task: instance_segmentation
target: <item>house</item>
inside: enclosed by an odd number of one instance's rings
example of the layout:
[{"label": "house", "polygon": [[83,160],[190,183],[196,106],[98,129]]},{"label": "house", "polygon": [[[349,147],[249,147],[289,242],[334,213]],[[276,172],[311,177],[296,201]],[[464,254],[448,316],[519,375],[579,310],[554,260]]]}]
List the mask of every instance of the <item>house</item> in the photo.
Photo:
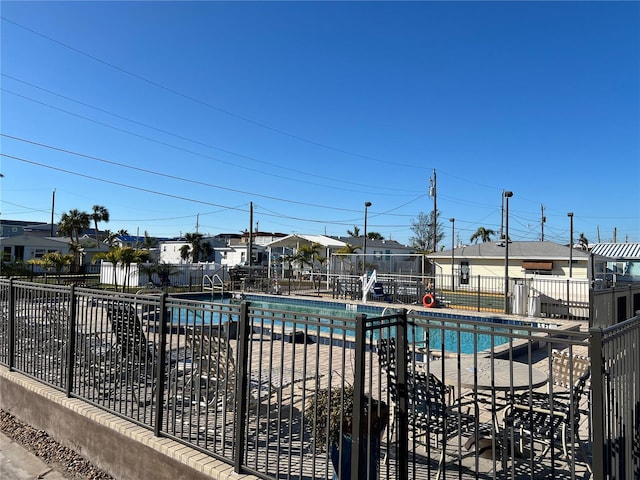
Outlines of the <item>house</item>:
[{"label": "house", "polygon": [[[366,242],[366,256],[365,265],[367,271],[376,270],[378,274],[384,273],[397,274],[418,274],[424,271],[423,264],[423,254],[415,254],[415,249],[393,240],[381,240],[368,238]],[[347,266],[349,271],[358,271],[357,264],[362,261],[364,250],[364,237],[336,237],[341,241],[357,248],[356,253],[348,255],[333,255],[334,272],[343,272]]]},{"label": "house", "polygon": [[[506,273],[511,278],[523,278],[531,276],[546,276],[554,278],[594,279],[605,273],[607,259],[591,252],[576,248],[571,249],[567,246],[545,241],[514,241],[508,243],[508,253],[505,241],[497,241],[460,246],[453,249],[427,254],[428,259],[435,263],[437,273],[446,276],[454,275],[460,285],[468,284],[469,278],[473,276],[504,277]],[[504,270],[508,258],[508,272]]]},{"label": "house", "polygon": [[0,238],[19,236],[27,234],[27,233],[33,236],[48,237],[52,237],[56,235],[57,231],[57,225],[53,225],[45,223],[29,221],[7,220],[2,219],[0,222]]},{"label": "house", "polygon": [[590,253],[596,255],[608,258],[606,265],[606,280],[614,283],[627,282],[640,282],[640,242],[632,243],[600,243],[590,246]]},{"label": "house", "polygon": [[[158,259],[159,263],[174,264],[179,264],[192,261],[190,256],[187,260],[183,260],[181,251],[183,247],[187,246],[191,249],[191,243],[187,242],[183,237],[179,239],[168,239],[160,241],[157,248],[158,254]],[[207,258],[200,259],[206,262],[222,263],[222,259],[226,253],[227,249],[226,245],[214,237],[203,237],[201,243],[208,242],[212,249],[212,254]]]},{"label": "house", "polygon": [[7,237],[0,239],[3,254],[2,261],[11,263],[22,262],[43,257],[46,253],[57,252],[64,254],[70,253],[70,239],[62,237],[44,237],[37,235],[33,235],[27,232],[21,235]]}]

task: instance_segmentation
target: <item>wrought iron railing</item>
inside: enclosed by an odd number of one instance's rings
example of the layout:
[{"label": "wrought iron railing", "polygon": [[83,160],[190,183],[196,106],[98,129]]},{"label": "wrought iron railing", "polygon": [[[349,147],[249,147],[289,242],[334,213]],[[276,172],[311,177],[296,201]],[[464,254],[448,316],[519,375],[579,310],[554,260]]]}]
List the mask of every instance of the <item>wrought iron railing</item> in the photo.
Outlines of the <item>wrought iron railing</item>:
[{"label": "wrought iron railing", "polygon": [[[158,294],[132,295],[4,280],[0,282],[0,364],[81,399],[234,466],[235,470],[267,478],[279,478],[283,471],[296,478],[329,478],[333,469],[349,469],[360,478],[427,478],[454,473],[465,478],[536,478],[541,475],[583,475],[593,466],[595,478],[630,478],[638,473],[638,410],[639,318],[601,330],[568,328],[531,319],[524,321],[445,313],[427,309],[408,310],[391,304],[382,316],[358,314],[339,316],[254,306],[249,302],[206,302]],[[555,351],[591,357],[591,374],[577,406],[562,410]],[[514,406],[540,414],[532,399],[547,398],[547,416],[563,415],[571,441],[566,452],[549,437],[540,442],[514,412]],[[570,362],[563,373],[572,385],[580,375]],[[585,447],[586,459],[577,454]],[[357,461],[342,467],[350,457]],[[436,377],[444,386],[436,389]],[[393,356],[387,349],[393,342]]]}]

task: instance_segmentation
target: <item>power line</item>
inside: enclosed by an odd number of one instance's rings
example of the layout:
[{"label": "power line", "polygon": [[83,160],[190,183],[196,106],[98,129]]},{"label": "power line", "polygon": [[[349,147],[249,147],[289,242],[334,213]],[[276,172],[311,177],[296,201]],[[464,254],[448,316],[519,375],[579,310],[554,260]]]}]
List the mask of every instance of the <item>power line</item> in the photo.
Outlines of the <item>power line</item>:
[{"label": "power line", "polygon": [[[181,177],[174,175],[158,172],[147,169],[105,159],[73,151],[59,147],[53,146],[7,134],[0,133],[0,136],[60,152],[111,165],[157,176],[212,188],[273,200],[288,203],[334,210],[341,210],[349,212],[355,212],[355,210],[347,209],[292,200],[245,191]],[[40,163],[26,161],[47,168],[56,168]],[[63,171],[69,173],[76,173],[74,172]]]},{"label": "power line", "polygon": [[415,169],[422,169],[423,167],[384,160],[373,157],[352,152],[335,147],[319,142],[308,139],[303,137],[268,125],[219,107],[159,83],[141,75],[137,74],[90,54],[69,45],[37,31],[20,24],[2,16],[1,18],[5,21],[54,43],[111,68],[153,86],[208,108],[267,130],[292,138],[305,143],[343,154],[388,165],[400,166]]},{"label": "power line", "polygon": [[[87,121],[136,137],[183,152],[210,160],[229,165],[235,168],[239,168],[276,178],[327,188],[355,193],[369,194],[369,191],[355,190],[342,188],[330,185],[325,185],[284,176],[273,173],[255,169],[244,165],[240,165],[211,156],[173,145],[169,143],[155,139],[118,127],[72,112],[66,110],[9,90],[3,87],[1,90],[27,100]],[[369,188],[377,189],[373,186]],[[392,196],[394,195],[386,194]]]},{"label": "power line", "polygon": [[[255,157],[239,153],[204,142],[144,123],[72,98],[4,73],[1,73],[2,76],[31,87],[63,99],[131,123],[186,141],[231,155],[266,165],[281,170],[287,170],[301,175],[310,176],[348,185],[354,185],[379,190],[385,190],[398,191],[391,187],[369,185],[358,183],[352,180],[347,181],[330,177],[320,175],[316,172],[310,173],[262,160]],[[100,124],[109,128],[118,128],[60,108],[18,93],[3,88],[4,91],[41,105],[58,110],[70,115],[76,116],[85,120]],[[220,162],[236,167],[244,168],[242,165],[238,165],[218,159],[214,159]],[[117,129],[133,135],[138,135],[123,129]],[[150,141],[156,141],[147,137],[141,137]],[[327,186],[309,182],[310,184],[320,186]],[[259,173],[270,174],[270,172],[258,171]],[[353,191],[348,188],[347,191]]]}]

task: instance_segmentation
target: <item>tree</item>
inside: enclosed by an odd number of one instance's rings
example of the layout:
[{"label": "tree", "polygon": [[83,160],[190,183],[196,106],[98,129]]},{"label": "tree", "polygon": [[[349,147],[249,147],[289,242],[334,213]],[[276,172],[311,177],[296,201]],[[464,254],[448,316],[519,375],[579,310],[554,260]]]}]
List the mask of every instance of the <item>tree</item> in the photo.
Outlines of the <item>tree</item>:
[{"label": "tree", "polygon": [[120,261],[121,251],[121,247],[113,247],[107,252],[98,252],[92,259],[92,263],[95,263],[99,260],[103,260],[112,264],[113,266],[113,278],[114,290],[117,291],[118,286],[117,281],[116,269],[117,265]]},{"label": "tree", "polygon": [[435,225],[436,243],[440,242],[444,237],[442,224],[438,220],[441,215],[438,211],[434,218],[434,213],[433,211],[428,215],[422,212],[419,213],[418,218],[413,220],[410,229],[414,232],[415,236],[409,239],[415,249],[422,252],[427,253],[433,252],[434,240],[434,223]]},{"label": "tree", "polygon": [[349,265],[350,272],[353,268],[352,257],[350,256],[354,254],[361,248],[358,246],[356,246],[349,243],[345,243],[347,244],[334,252],[339,255],[340,253],[339,260],[341,264],[341,267],[344,266],[343,262],[347,257]]},{"label": "tree", "polygon": [[118,236],[118,234],[107,229],[103,231],[102,237],[102,241],[106,243],[111,247],[113,246]]},{"label": "tree", "polygon": [[367,238],[371,240],[384,240],[384,238],[380,233],[376,232],[368,232],[367,234]]},{"label": "tree", "polygon": [[49,271],[53,270],[58,277],[62,272],[65,266],[67,266],[71,264],[73,260],[73,254],[63,254],[59,252],[50,252],[43,255],[42,257],[28,260],[27,263],[41,266],[45,271]]},{"label": "tree", "polygon": [[360,230],[358,226],[354,226],[353,230],[347,230],[347,235],[351,237],[360,237]]},{"label": "tree", "polygon": [[99,239],[98,222],[102,221],[109,222],[109,213],[107,209],[103,206],[97,205],[93,205],[92,212],[90,216],[94,222],[95,230],[96,248],[100,247],[99,246]]},{"label": "tree", "polygon": [[318,259],[322,245],[319,243],[316,242],[312,243],[308,243],[300,246],[298,250],[296,255],[296,259],[303,269],[305,265],[309,265],[311,268],[313,285],[315,289],[315,277],[313,276],[314,266],[315,261]]},{"label": "tree", "polygon": [[203,242],[203,234],[195,232],[197,233],[185,233],[185,241],[189,244],[184,245],[180,248],[181,260],[188,260],[190,256],[192,261],[194,264],[202,259],[209,259],[214,251],[209,241]]},{"label": "tree", "polygon": [[80,234],[82,230],[88,228],[90,224],[90,218],[88,213],[80,211],[76,209],[73,209],[68,212],[63,213],[58,224],[58,232],[65,236],[69,236],[72,242],[78,244],[80,243]]},{"label": "tree", "polygon": [[80,211],[76,209],[73,209],[68,212],[63,213],[58,224],[58,233],[64,235],[69,236],[71,240],[70,249],[74,255],[73,268],[74,272],[80,264],[81,259],[82,247],[80,243],[80,234],[82,230],[88,228],[90,224],[90,217],[88,213]]},{"label": "tree", "polygon": [[485,229],[487,228],[481,226],[470,238],[471,242],[477,243],[479,239],[484,243],[491,241],[491,236],[496,234],[495,230],[489,229]]},{"label": "tree", "polygon": [[144,236],[143,247],[147,249],[150,249],[157,246],[158,242],[157,238],[153,237],[150,236],[146,230],[144,232]]}]

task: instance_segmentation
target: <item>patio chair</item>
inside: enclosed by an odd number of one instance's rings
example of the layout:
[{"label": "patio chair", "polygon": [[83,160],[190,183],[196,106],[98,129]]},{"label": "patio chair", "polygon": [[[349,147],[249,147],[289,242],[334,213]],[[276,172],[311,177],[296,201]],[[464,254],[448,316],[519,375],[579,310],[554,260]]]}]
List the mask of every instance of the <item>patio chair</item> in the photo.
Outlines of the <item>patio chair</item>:
[{"label": "patio chair", "polygon": [[[446,403],[450,393],[447,386],[433,374],[418,370],[409,370],[407,379],[408,421],[409,429],[413,431],[414,439],[418,440],[424,436],[426,440],[425,445],[429,454],[431,446],[431,440],[435,440],[434,445],[441,449],[436,480],[440,478],[445,467],[445,459],[447,444],[450,439],[461,436],[465,433],[473,435],[476,427],[478,416],[478,408],[474,399],[467,398],[457,399],[450,404]],[[473,407],[474,412],[470,413]]]},{"label": "patio chair", "polygon": [[170,398],[174,401],[210,406],[220,401],[225,409],[229,405],[233,404],[235,388],[236,370],[234,356],[226,334],[219,330],[208,330],[191,326],[186,328],[187,355],[191,357],[191,362],[183,362],[179,364],[171,371],[170,384]]},{"label": "patio chair", "polygon": [[505,409],[504,419],[505,431],[513,440],[517,431],[519,438],[519,453],[524,453],[526,444],[530,446],[533,454],[536,442],[544,447],[541,453],[542,458],[559,442],[562,446],[562,453],[566,459],[570,459],[570,453],[576,446],[582,456],[588,470],[592,471],[586,451],[579,433],[581,413],[589,413],[581,409],[581,405],[590,371],[586,368],[579,377],[575,378],[575,382],[571,387],[569,392],[557,392],[551,387],[549,392],[528,392],[515,397],[514,402]]},{"label": "patio chair", "polygon": [[381,300],[387,302],[392,302],[392,297],[384,291],[383,283],[379,282],[375,282],[372,288],[372,298],[375,300]]},{"label": "patio chair", "polygon": [[151,403],[155,386],[154,378],[155,352],[155,346],[153,342],[148,341],[137,313],[132,305],[121,302],[116,302],[107,305],[107,317],[114,335],[116,351],[119,355],[115,360],[115,366],[117,373],[117,380],[124,376],[125,381],[132,390],[135,399],[141,406]]},{"label": "patio chair", "polygon": [[[436,440],[436,444],[441,445],[441,453],[439,461],[437,478],[439,478],[444,468],[447,440],[465,431],[471,431],[471,427],[475,426],[477,417],[477,406],[474,399],[466,398],[453,400],[452,390],[434,375],[416,369],[412,362],[412,355],[407,351],[408,378],[407,383],[407,400],[408,424],[419,444],[424,444],[429,451],[431,447],[431,439]],[[396,421],[398,393],[396,361],[396,341],[394,337],[379,339],[377,351],[380,368],[386,374],[388,398],[390,406],[388,439],[392,437]],[[388,448],[387,453],[383,461],[388,464]],[[475,414],[469,413],[472,407]],[[426,442],[419,441],[424,437]]]}]

